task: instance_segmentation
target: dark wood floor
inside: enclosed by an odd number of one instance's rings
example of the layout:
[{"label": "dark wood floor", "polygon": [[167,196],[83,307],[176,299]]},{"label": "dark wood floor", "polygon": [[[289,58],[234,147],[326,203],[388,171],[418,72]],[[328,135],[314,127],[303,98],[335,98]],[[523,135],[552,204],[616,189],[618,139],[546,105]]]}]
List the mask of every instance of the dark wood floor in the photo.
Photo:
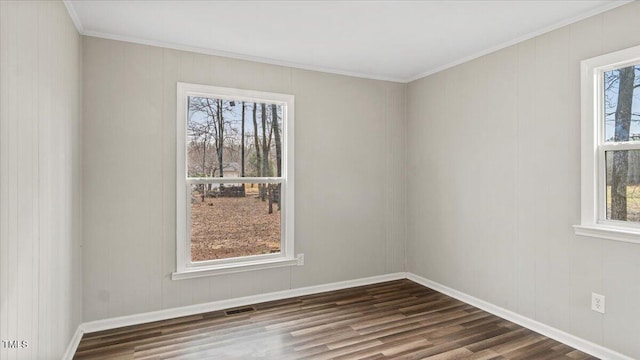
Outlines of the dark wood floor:
[{"label": "dark wood floor", "polygon": [[242,359],[255,358],[278,359],[551,359],[590,359],[594,358],[565,345],[430,289],[407,280],[400,280],[373,285],[259,304],[248,309],[232,309],[94,333],[84,334],[74,359]]}]

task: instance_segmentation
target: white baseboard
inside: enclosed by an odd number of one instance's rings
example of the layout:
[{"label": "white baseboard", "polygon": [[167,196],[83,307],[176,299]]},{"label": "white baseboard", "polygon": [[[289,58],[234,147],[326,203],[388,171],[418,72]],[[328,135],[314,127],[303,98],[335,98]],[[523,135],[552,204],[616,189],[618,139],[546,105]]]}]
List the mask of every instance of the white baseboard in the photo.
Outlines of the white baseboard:
[{"label": "white baseboard", "polygon": [[293,289],[257,295],[186,306],[155,311],[87,322],[80,324],[62,360],[72,359],[78,347],[82,334],[151,322],[192,315],[265,302],[343,289],[402,279],[406,278],[406,274],[401,272],[345,281]]},{"label": "white baseboard", "polygon": [[602,359],[617,360],[633,360],[632,358],[607,348],[570,334],[498,306],[446,286],[411,273],[395,273],[384,275],[319,285],[293,289],[257,295],[168,309],[145,313],[87,322],[79,326],[66,351],[63,360],[71,360],[76,351],[83,334],[98,331],[191,315],[283,299],[355,287],[396,280],[405,278],[474,306],[577,349]]},{"label": "white baseboard", "polygon": [[615,360],[633,360],[632,358],[605,347],[570,334],[537,321],[498,306],[438,283],[411,273],[407,273],[407,279],[442,293],[476,307],[529,329],[579,350],[602,359]]},{"label": "white baseboard", "polygon": [[66,350],[62,358],[62,360],[72,360],[73,357],[76,351],[82,337],[83,333],[82,328],[82,324],[80,324],[77,328],[73,336],[68,345]]}]

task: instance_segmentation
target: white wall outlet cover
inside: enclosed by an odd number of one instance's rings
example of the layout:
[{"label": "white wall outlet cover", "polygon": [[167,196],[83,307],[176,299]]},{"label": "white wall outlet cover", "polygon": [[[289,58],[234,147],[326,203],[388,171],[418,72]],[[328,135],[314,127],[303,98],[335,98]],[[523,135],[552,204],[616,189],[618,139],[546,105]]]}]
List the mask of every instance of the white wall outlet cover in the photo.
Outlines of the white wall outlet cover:
[{"label": "white wall outlet cover", "polygon": [[600,294],[594,293],[592,293],[591,309],[596,312],[605,313],[605,296]]},{"label": "white wall outlet cover", "polygon": [[300,266],[304,265],[304,255],[302,252],[301,254],[297,254],[297,265]]}]

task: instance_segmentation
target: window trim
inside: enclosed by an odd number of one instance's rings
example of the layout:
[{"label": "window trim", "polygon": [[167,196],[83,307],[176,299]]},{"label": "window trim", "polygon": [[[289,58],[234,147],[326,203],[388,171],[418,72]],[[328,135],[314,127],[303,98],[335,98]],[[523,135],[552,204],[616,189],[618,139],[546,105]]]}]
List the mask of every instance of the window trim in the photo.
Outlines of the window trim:
[{"label": "window trim", "polygon": [[[175,280],[287,266],[297,265],[300,261],[295,257],[294,246],[294,128],[294,96],[292,95],[178,82],[177,86],[176,117],[176,270],[171,277]],[[187,181],[187,145],[186,136],[187,102],[188,96],[202,96],[220,98],[231,100],[261,103],[274,103],[284,105],[282,157],[282,177],[257,177],[195,178]],[[282,203],[281,214],[281,252],[277,254],[266,254],[197,262],[191,262],[190,230],[189,186],[193,183],[265,183],[282,183],[281,198]]]},{"label": "window trim", "polygon": [[607,144],[602,141],[604,128],[602,101],[603,96],[602,81],[602,74],[606,71],[615,69],[629,65],[640,63],[640,46],[630,48],[581,61],[581,223],[574,226],[574,233],[578,235],[640,244],[640,224],[611,220],[606,220],[606,198],[605,173],[606,169],[605,158],[605,151],[639,149],[638,144]]}]

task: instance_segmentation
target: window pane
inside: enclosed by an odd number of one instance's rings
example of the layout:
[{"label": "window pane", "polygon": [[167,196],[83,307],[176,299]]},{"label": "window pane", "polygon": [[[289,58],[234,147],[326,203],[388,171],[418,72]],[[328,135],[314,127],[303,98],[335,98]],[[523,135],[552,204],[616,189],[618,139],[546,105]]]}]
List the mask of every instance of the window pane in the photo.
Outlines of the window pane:
[{"label": "window pane", "polygon": [[192,184],[191,205],[191,261],[201,261],[274,253],[279,253],[281,249],[281,213],[278,205],[280,184]]},{"label": "window pane", "polygon": [[607,220],[617,220],[635,222],[640,222],[640,150],[621,150],[619,151],[607,151],[605,155],[606,159],[606,182],[607,186],[606,201]]},{"label": "window pane", "polygon": [[604,72],[603,78],[604,90],[603,108],[605,121],[604,138],[604,142],[623,142],[636,140],[640,142],[640,91],[638,87],[640,84],[640,65],[635,65]]},{"label": "window pane", "polygon": [[203,97],[189,97],[187,128],[187,177],[264,177],[281,176],[283,105],[246,102]]}]

